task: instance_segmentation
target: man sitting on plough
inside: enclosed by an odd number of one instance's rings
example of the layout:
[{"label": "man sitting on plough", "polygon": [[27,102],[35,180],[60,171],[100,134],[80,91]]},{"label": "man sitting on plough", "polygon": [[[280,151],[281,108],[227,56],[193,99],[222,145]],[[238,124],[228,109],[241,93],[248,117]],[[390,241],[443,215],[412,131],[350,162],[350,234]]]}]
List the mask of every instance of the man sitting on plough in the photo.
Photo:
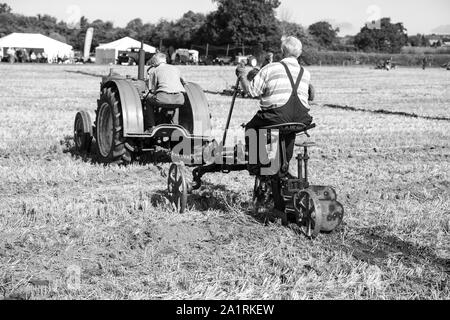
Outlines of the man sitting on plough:
[{"label": "man sitting on plough", "polygon": [[[257,73],[253,72],[247,73],[245,67],[241,65],[236,69],[236,73],[241,83],[244,90],[251,96],[260,98],[260,106],[261,110],[245,125],[247,150],[250,151],[249,131],[259,129],[268,126],[290,123],[302,123],[307,126],[312,123],[312,118],[309,113],[310,89],[310,73],[298,63],[298,59],[302,53],[302,44],[300,40],[292,36],[282,39],[281,50],[284,58],[279,62],[266,65]],[[291,133],[286,136],[286,159],[289,163],[293,156],[296,133]],[[252,141],[250,145],[259,145],[259,141]],[[253,173],[250,165],[250,173],[258,175],[257,171]],[[282,207],[277,208],[277,204],[275,204],[277,210],[283,210]],[[289,176],[294,176],[291,172]],[[257,132],[256,136],[260,136]]]},{"label": "man sitting on plough", "polygon": [[[260,98],[260,111],[245,125],[246,135],[246,149],[248,153],[248,159],[255,158],[251,152],[255,152],[255,148],[250,149],[250,145],[256,146],[258,163],[254,165],[249,161],[248,169],[252,175],[262,175],[260,163],[267,161],[267,155],[260,149],[259,138],[261,140],[260,129],[265,127],[293,123],[301,123],[308,127],[312,122],[312,118],[309,114],[309,102],[314,94],[310,82],[311,76],[309,72],[299,64],[298,59],[302,53],[302,44],[300,40],[294,37],[282,38],[281,50],[284,58],[278,63],[271,63],[265,66],[258,72],[247,73],[244,66],[238,66],[236,73],[245,91],[251,96]],[[296,135],[293,131],[284,136],[287,165],[291,160],[294,153],[295,139]],[[284,212],[285,208],[284,200],[278,195],[280,186],[278,181],[272,187],[274,194],[274,213]],[[294,178],[294,174],[287,172],[288,178]],[[256,141],[250,141],[250,137],[256,137]],[[265,173],[268,175],[277,176],[275,173]]]}]

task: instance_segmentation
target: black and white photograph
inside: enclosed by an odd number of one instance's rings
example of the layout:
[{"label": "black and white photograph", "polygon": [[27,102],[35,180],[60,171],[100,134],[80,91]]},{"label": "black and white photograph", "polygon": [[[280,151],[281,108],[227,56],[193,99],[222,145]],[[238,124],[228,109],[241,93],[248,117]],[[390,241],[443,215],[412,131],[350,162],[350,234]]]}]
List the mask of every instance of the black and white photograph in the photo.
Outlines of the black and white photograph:
[{"label": "black and white photograph", "polygon": [[280,303],[289,303],[294,313],[305,301],[377,301],[450,300],[450,2],[446,0],[198,0],[146,1],[80,0],[0,0],[0,300],[169,301],[163,312],[169,316],[208,318],[234,316],[274,316],[283,311]]}]

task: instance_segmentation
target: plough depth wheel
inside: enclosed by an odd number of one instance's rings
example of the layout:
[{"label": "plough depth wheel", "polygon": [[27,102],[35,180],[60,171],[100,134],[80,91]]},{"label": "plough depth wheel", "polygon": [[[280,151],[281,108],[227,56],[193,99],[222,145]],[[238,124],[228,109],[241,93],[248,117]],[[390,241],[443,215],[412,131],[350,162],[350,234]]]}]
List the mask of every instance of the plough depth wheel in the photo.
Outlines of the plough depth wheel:
[{"label": "plough depth wheel", "polygon": [[319,234],[321,230],[322,219],[322,215],[321,204],[317,197],[311,192],[307,190],[302,190],[294,195],[294,206],[296,211],[298,215],[298,224],[301,229],[308,238],[316,238]]},{"label": "plough depth wheel", "polygon": [[184,213],[187,203],[188,186],[186,180],[183,169],[183,165],[173,163],[170,167],[168,175],[168,194],[170,202],[174,208],[180,213]]}]

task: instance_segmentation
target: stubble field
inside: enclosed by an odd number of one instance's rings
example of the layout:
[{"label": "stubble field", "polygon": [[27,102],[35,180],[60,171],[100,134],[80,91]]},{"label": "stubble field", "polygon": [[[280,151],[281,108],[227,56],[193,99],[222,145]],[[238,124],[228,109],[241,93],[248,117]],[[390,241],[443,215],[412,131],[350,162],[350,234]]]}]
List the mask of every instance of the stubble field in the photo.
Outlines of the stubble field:
[{"label": "stubble field", "polygon": [[[76,112],[83,109],[94,113],[99,92],[99,75],[109,73],[109,66],[2,65],[0,73],[0,298],[23,299],[450,299],[450,121],[431,118],[450,118],[450,73],[440,69],[402,69],[386,72],[367,68],[309,67],[318,94],[311,112],[318,127],[311,132],[312,138],[318,145],[311,153],[311,180],[314,184],[334,186],[345,209],[345,223],[333,234],[323,234],[312,241],[277,223],[266,225],[249,213],[253,180],[246,172],[206,175],[204,187],[189,198],[189,211],[182,215],[173,212],[165,201],[166,179],[162,174],[169,167],[135,164],[125,167],[97,165],[77,156],[73,151],[72,128]],[[235,82],[234,69],[230,67],[180,67],[184,77],[210,91],[221,91]],[[221,137],[231,98],[207,93],[216,138]],[[238,137],[244,136],[239,126],[257,111],[257,101],[238,99],[231,128]],[[413,114],[414,117],[370,112],[380,110]],[[137,74],[134,67],[119,67],[121,74]],[[326,107],[327,104],[362,109],[368,112]]]}]

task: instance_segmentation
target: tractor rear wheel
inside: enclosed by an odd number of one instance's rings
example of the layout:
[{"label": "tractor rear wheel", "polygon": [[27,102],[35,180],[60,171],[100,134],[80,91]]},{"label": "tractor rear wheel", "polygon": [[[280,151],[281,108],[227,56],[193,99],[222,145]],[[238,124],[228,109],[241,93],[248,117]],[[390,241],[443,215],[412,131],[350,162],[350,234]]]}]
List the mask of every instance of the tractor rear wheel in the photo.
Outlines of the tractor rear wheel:
[{"label": "tractor rear wheel", "polygon": [[92,123],[90,115],[86,111],[82,111],[77,113],[74,124],[74,139],[76,151],[81,152],[89,152],[91,145],[93,136]]},{"label": "tractor rear wheel", "polygon": [[131,162],[131,155],[125,146],[126,140],[123,135],[122,105],[121,107],[119,94],[114,87],[105,87],[102,91],[96,117],[96,137],[99,157],[101,162],[108,163],[127,164]]}]

